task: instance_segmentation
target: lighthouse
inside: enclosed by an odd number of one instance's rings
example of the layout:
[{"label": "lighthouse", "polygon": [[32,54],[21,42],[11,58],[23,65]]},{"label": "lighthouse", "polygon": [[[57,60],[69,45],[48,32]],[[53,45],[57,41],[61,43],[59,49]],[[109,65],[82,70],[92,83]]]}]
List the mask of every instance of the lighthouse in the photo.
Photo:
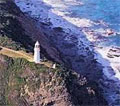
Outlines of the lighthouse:
[{"label": "lighthouse", "polygon": [[40,63],[40,45],[38,41],[35,43],[34,52],[34,62],[36,63]]}]

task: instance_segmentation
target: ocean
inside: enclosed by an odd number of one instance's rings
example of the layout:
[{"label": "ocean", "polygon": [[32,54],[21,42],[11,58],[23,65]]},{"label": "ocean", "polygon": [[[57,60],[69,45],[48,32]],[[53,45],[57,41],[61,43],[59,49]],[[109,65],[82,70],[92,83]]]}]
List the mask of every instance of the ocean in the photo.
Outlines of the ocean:
[{"label": "ocean", "polygon": [[[102,41],[101,42],[99,45],[104,46],[120,46],[120,0],[56,0],[58,1],[50,0],[42,0],[49,4],[53,3],[52,4],[53,8],[56,10],[63,12],[65,12],[65,16],[76,19],[86,19],[91,21],[95,23],[101,22],[106,24],[106,26],[101,24],[96,25],[96,24],[93,25],[88,28],[92,30],[97,30],[104,29],[101,31],[108,29],[112,29],[115,33],[112,35],[106,37],[106,40]],[[70,23],[72,23],[77,26],[79,22],[75,23],[74,20]],[[102,32],[101,33],[102,35]]]},{"label": "ocean", "polygon": [[[108,26],[106,27],[110,28],[116,32],[118,33],[114,35],[109,37],[108,38],[107,42],[103,42],[101,43],[107,46],[120,46],[120,33],[119,35],[120,29],[120,0],[79,0],[85,5],[79,6],[80,5],[76,6],[76,5],[71,7],[71,6],[67,9],[72,12],[71,13],[72,17],[75,16],[73,17],[85,18],[89,19],[95,22],[99,21],[103,21],[103,22],[107,23]],[[94,26],[93,29],[95,29],[98,27]],[[73,14],[75,15],[72,15]]]},{"label": "ocean", "polygon": [[[72,42],[71,38],[70,40],[69,37],[70,33],[71,34],[76,37],[77,37],[78,42],[76,45],[78,48],[78,55],[81,48],[80,46],[79,48],[79,42],[83,41],[84,45],[83,46],[88,46],[94,55],[94,59],[98,62],[103,66],[103,73],[105,77],[106,78],[104,82],[110,84],[108,85],[113,86],[112,89],[104,89],[105,91],[105,95],[107,99],[109,102],[110,106],[113,106],[110,104],[115,104],[117,99],[120,98],[120,96],[117,92],[120,88],[120,0],[15,0],[15,4],[16,3],[18,7],[20,7],[21,11],[28,15],[32,18],[37,20],[38,22],[51,23],[53,23],[49,26],[52,28],[57,27],[62,27],[65,32],[66,30],[67,34],[65,40]],[[109,31],[113,32],[109,34]],[[114,86],[112,85],[114,82]],[[93,44],[92,46],[90,45]],[[111,90],[114,89],[116,90]]]}]

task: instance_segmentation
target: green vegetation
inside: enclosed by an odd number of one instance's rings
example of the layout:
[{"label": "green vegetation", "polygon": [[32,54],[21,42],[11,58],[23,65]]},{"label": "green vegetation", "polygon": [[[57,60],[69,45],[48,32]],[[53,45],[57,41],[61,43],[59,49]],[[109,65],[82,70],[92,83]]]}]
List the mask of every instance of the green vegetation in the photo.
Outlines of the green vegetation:
[{"label": "green vegetation", "polygon": [[[6,89],[5,91],[6,95],[5,93],[5,98],[4,98],[6,103],[4,104],[14,104],[14,102],[10,100],[10,95],[15,95],[11,93],[16,91],[18,93],[19,96],[22,93],[24,94],[25,90],[21,91],[24,86],[27,85],[29,89],[29,91],[35,92],[37,88],[38,90],[39,88],[41,83],[45,83],[44,84],[49,80],[50,83],[52,77],[50,78],[49,74],[51,73],[54,77],[55,73],[59,78],[59,75],[57,74],[61,74],[59,72],[60,69],[59,68],[57,69],[51,69],[45,66],[46,65],[31,63],[33,62],[29,62],[25,59],[18,58],[18,59],[13,58],[15,59],[5,56],[4,57],[5,65],[7,65],[7,67],[4,66],[2,67],[1,65],[0,71],[5,67],[4,72],[4,79],[6,82],[7,83],[4,89]],[[54,83],[55,84],[48,87],[47,85],[46,88],[47,89],[49,90],[52,86],[54,89],[54,85],[56,85],[57,81],[57,79]],[[60,79],[61,82],[59,82],[59,85],[62,81],[62,79]],[[17,98],[21,98],[22,97],[18,96]]]},{"label": "green vegetation", "polygon": [[15,42],[10,38],[9,38],[6,36],[0,36],[0,46],[6,47],[9,48],[16,50],[24,50],[25,52],[25,49],[21,47],[21,45],[20,44]]},{"label": "green vegetation", "polygon": [[[60,96],[64,91],[64,89],[67,89],[67,91],[70,95],[69,99],[73,102],[73,104],[77,105],[81,104],[82,105],[88,105],[88,102],[90,105],[97,104],[101,104],[101,105],[105,103],[106,105],[106,101],[105,101],[100,93],[101,89],[99,89],[98,85],[94,82],[89,81],[83,76],[71,71],[66,69],[62,66],[57,64],[57,68],[56,69],[52,69],[46,66],[41,64],[37,64],[30,62],[25,59],[17,58],[18,59],[7,57],[7,56],[2,56],[4,63],[0,68],[2,75],[4,75],[4,79],[2,83],[4,82],[5,84],[3,89],[4,92],[2,97],[2,101],[4,101],[4,104],[10,105],[13,106],[23,105],[24,101],[23,98],[28,99],[29,97],[37,92],[37,90],[41,89],[48,93],[52,95],[56,95],[57,92]],[[37,94],[41,95],[41,97],[45,98],[44,95],[44,93],[38,92]],[[1,62],[1,55],[0,57],[0,62]],[[3,103],[3,102],[1,103],[2,105]]]},{"label": "green vegetation", "polygon": [[[23,48],[25,48],[30,51],[34,50],[33,49],[33,44],[34,44],[32,40],[30,39],[28,35],[25,34],[25,30],[23,29],[21,24],[18,18],[18,17],[21,13],[19,9],[20,8],[17,8],[15,4],[10,0],[0,0],[0,46],[8,47],[16,50],[26,50]],[[5,2],[6,1],[8,2]]]},{"label": "green vegetation", "polygon": [[[26,106],[26,100],[30,100],[29,96],[30,97],[33,97],[32,93],[33,95],[35,92],[40,95],[38,95],[38,96],[44,99],[48,96],[44,96],[41,92],[37,92],[37,90],[41,89],[48,93],[50,94],[48,95],[55,95],[57,92],[61,97],[63,96],[67,96],[63,94],[67,92],[68,92],[72,103],[76,105],[86,105],[95,104],[95,102],[104,104],[105,101],[99,101],[103,99],[101,95],[97,92],[98,86],[96,83],[87,81],[87,79],[82,76],[80,76],[76,73],[66,69],[61,65],[57,65],[57,69],[51,69],[50,67],[46,67],[52,65],[49,63],[50,64],[43,63],[45,64],[36,64],[32,62],[27,61],[26,59],[18,58],[11,58],[11,57],[15,57],[16,53],[15,55],[11,50],[11,54],[9,51],[6,50],[2,52],[12,55],[13,56],[9,57],[0,55],[0,102],[0,106]],[[13,0],[0,0],[0,46],[6,47],[9,48],[16,50],[32,51],[33,49],[33,44],[34,44],[31,38],[27,35],[26,35],[25,31],[22,27],[21,23],[19,22],[21,21],[19,16],[22,14],[20,11],[12,1]],[[62,29],[58,27],[54,29],[58,31],[63,31]],[[44,50],[43,51],[45,54]],[[22,54],[23,56],[23,51]],[[68,97],[64,98],[65,99]],[[55,99],[53,102],[54,103]]]}]

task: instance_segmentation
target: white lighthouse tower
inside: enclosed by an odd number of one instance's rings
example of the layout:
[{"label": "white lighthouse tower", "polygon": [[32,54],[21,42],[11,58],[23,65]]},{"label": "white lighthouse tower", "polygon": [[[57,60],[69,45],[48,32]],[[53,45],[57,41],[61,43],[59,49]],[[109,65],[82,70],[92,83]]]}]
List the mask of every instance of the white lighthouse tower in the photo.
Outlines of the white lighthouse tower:
[{"label": "white lighthouse tower", "polygon": [[38,41],[35,43],[34,52],[34,62],[36,63],[40,63],[40,45]]}]

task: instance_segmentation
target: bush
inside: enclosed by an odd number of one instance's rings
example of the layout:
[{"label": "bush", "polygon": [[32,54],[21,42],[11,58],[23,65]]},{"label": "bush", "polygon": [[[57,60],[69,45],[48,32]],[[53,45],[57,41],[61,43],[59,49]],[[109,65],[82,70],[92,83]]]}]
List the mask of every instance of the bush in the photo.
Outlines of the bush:
[{"label": "bush", "polygon": [[2,2],[2,4],[0,1],[0,45],[7,47],[9,47],[16,50],[22,50],[20,49],[24,50],[23,48],[27,49],[28,51],[32,51],[33,49],[34,44],[32,40],[29,36],[25,34],[25,30],[22,27],[22,26],[17,17],[21,12],[20,11],[18,7],[17,9],[17,6],[10,0],[6,1],[8,0],[3,0],[8,2],[4,3],[6,2]]}]

